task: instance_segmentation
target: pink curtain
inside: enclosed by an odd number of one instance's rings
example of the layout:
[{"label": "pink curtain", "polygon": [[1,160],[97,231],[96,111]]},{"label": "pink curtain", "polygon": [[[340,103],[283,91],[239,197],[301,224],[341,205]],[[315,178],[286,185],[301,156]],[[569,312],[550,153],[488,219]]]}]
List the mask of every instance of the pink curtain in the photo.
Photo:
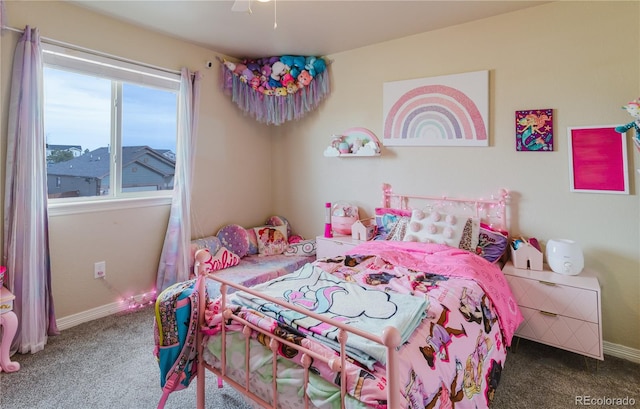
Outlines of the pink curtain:
[{"label": "pink curtain", "polygon": [[19,322],[18,331],[11,348],[13,352],[34,353],[43,349],[47,342],[47,336],[59,333],[56,324],[51,288],[51,276],[49,255],[45,141],[43,121],[43,66],[39,30],[27,26],[15,49],[12,75],[8,122],[4,213],[4,239],[3,262],[7,267],[8,280],[4,281],[16,297],[14,307]]}]

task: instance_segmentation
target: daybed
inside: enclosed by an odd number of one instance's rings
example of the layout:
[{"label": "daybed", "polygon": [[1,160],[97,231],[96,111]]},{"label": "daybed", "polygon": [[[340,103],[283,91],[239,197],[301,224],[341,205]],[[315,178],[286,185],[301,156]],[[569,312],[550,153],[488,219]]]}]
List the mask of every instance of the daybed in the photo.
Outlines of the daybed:
[{"label": "daybed", "polygon": [[[205,370],[210,370],[260,406],[270,408],[439,408],[488,408],[498,384],[512,335],[523,319],[499,267],[500,257],[506,250],[507,237],[497,231],[506,228],[506,192],[489,200],[397,195],[385,184],[383,191],[383,207],[375,209],[382,240],[364,242],[343,256],[310,262],[293,272],[251,287],[239,285],[219,274],[206,274],[208,279],[220,283],[221,295],[214,299],[206,297],[204,280],[199,286],[199,330],[196,343],[198,407],[204,408]],[[426,203],[418,206],[409,201],[417,199]],[[494,253],[493,245],[503,248]],[[230,295],[230,287],[238,290]]]}]

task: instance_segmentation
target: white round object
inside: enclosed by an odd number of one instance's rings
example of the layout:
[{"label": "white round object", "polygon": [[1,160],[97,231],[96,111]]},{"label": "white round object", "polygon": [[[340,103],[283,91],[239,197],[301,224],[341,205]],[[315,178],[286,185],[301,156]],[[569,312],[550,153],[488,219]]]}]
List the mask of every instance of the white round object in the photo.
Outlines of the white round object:
[{"label": "white round object", "polygon": [[580,247],[575,241],[564,239],[552,239],[547,242],[546,249],[546,256],[548,265],[554,272],[567,275],[577,275],[584,269],[584,259],[582,251]]}]

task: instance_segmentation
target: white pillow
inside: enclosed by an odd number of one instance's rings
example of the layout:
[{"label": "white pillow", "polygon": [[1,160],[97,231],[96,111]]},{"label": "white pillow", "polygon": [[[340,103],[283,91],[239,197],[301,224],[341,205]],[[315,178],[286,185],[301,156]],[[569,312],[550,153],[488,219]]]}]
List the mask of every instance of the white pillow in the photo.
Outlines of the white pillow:
[{"label": "white pillow", "polygon": [[[463,216],[461,217],[454,214],[448,214],[444,212],[435,210],[429,213],[419,209],[413,210],[403,241],[410,241],[431,243],[446,244],[452,247],[473,251],[478,244],[479,224],[479,220]],[[465,227],[468,226],[465,233]]]}]

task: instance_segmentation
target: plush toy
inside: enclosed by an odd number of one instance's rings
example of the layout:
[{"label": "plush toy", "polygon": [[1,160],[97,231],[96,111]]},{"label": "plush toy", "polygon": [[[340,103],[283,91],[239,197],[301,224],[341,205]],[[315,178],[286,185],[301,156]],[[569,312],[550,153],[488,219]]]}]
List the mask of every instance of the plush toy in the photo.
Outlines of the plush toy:
[{"label": "plush toy", "polygon": [[356,138],[353,142],[352,146],[351,147],[351,153],[356,154],[363,146],[363,140],[359,138]]},{"label": "plush toy", "polygon": [[288,87],[288,86],[290,83],[295,81],[293,76],[289,73],[287,73],[283,75],[281,79],[281,82],[284,87]]},{"label": "plush toy", "polygon": [[229,71],[234,72],[236,68],[236,64],[230,61],[226,61],[225,59],[224,64],[225,66]]},{"label": "plush toy", "polygon": [[271,66],[267,64],[266,64],[262,66],[262,68],[261,73],[263,77],[269,78],[271,74]]},{"label": "plush toy", "polygon": [[293,94],[297,92],[299,88],[296,82],[294,80],[287,85],[287,90],[289,94]]},{"label": "plush toy", "polygon": [[640,140],[640,98],[630,102],[625,106],[621,109],[625,109],[635,120],[625,125],[616,127],[615,130],[620,133],[625,133],[630,129],[634,128],[636,133],[636,139]]},{"label": "plush toy", "polygon": [[240,76],[245,69],[247,69],[246,65],[239,63],[240,64],[236,64],[236,66],[234,72],[236,75]]},{"label": "plush toy", "polygon": [[253,73],[250,69],[246,68],[248,69],[243,70],[243,71],[240,77],[242,82],[251,82],[251,80],[255,77]]},{"label": "plush toy", "polygon": [[261,68],[261,67],[258,63],[254,62],[249,62],[245,65],[247,65],[247,68],[253,72],[257,71],[259,72]]},{"label": "plush toy", "polygon": [[271,78],[277,81],[280,81],[281,77],[285,72],[286,68],[285,64],[280,61],[278,61],[273,64],[271,68]]},{"label": "plush toy", "polygon": [[297,79],[299,87],[303,87],[309,85],[312,79],[312,78],[310,74],[307,70],[304,70],[298,75]]},{"label": "plush toy", "polygon": [[282,85],[280,81],[273,78],[270,78],[267,84],[268,84],[268,88],[271,89],[280,87]]}]

